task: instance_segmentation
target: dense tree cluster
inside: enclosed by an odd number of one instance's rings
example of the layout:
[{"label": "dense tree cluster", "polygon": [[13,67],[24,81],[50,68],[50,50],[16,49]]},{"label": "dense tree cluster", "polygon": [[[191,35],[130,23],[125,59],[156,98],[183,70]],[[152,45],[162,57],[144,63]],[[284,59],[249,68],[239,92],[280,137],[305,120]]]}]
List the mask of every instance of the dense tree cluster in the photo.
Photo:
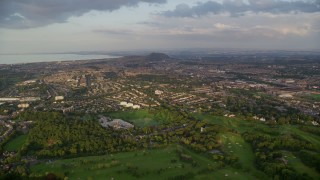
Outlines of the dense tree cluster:
[{"label": "dense tree cluster", "polygon": [[[35,125],[29,132],[27,141],[18,153],[17,159],[27,155],[36,156],[40,158],[73,157],[88,155],[92,155],[131,151],[142,149],[157,148],[166,146],[172,144],[179,144],[216,161],[221,168],[230,165],[237,167],[238,161],[238,157],[229,153],[224,152],[219,138],[219,134],[228,132],[231,133],[237,133],[236,129],[232,129],[222,126],[210,124],[204,121],[198,121],[193,119],[189,119],[187,115],[172,108],[170,109],[164,107],[151,112],[160,125],[154,126],[137,127],[130,129],[115,130],[111,128],[104,128],[95,120],[95,116],[76,114],[68,115],[56,112],[30,112],[26,111],[20,114],[19,119],[31,120],[35,121]],[[285,133],[273,128],[253,127],[255,128],[242,134],[243,139],[251,144],[253,150],[255,155],[255,164],[257,168],[275,179],[311,179],[308,175],[299,172],[291,166],[290,166],[284,152],[289,152],[297,156],[307,166],[312,167],[320,167],[320,161],[315,145],[307,141],[294,133]],[[197,164],[187,152],[177,150],[179,160],[188,163],[192,166],[197,167]],[[142,176],[135,166],[127,168],[128,173],[136,177]],[[300,129],[306,132],[318,133],[318,129],[307,126],[299,126]],[[25,174],[25,169],[23,164],[15,169],[21,174]],[[99,164],[96,168],[112,166],[112,164]],[[175,178],[182,178],[186,175],[180,175]],[[210,154],[210,152],[220,152]],[[319,172],[319,168],[315,169]]]},{"label": "dense tree cluster", "polygon": [[[165,146],[171,143],[180,143],[193,149],[199,152],[207,152],[213,149],[220,149],[216,136],[218,132],[226,129],[219,126],[210,125],[204,122],[196,121],[183,121],[181,115],[180,117],[169,111],[164,110],[156,113],[156,117],[163,120],[162,116],[169,117],[165,119],[173,121],[171,123],[165,122],[161,125],[141,128],[137,127],[133,129],[123,130],[104,129],[97,121],[85,120],[83,118],[71,117],[54,112],[23,113],[20,118],[36,120],[36,125],[29,133],[27,141],[22,150],[22,154],[35,155],[38,157],[75,156],[81,154],[101,154],[115,152],[130,151],[143,148],[151,148]],[[174,121],[174,117],[180,120],[180,124],[178,121]]]},{"label": "dense tree cluster", "polygon": [[101,153],[131,150],[137,147],[135,139],[129,136],[125,136],[120,132],[115,132],[102,128],[98,123],[91,121],[86,121],[75,119],[69,119],[60,115],[54,118],[46,117],[37,122],[37,125],[30,131],[27,142],[22,149],[26,154],[34,154],[39,157],[50,157],[71,155],[97,153]]},{"label": "dense tree cluster", "polygon": [[317,127],[304,126],[300,126],[299,129],[306,132],[316,135],[320,136],[320,129]]},{"label": "dense tree cluster", "polygon": [[305,150],[303,150],[299,152],[298,155],[303,163],[310,167],[315,167],[318,172],[320,172],[320,157],[318,153],[313,152]]},{"label": "dense tree cluster", "polygon": [[[303,150],[316,151],[314,145],[302,139],[295,135],[290,134],[286,134],[275,136],[263,133],[251,132],[247,132],[243,134],[244,139],[251,144],[256,157],[256,161],[255,161],[257,168],[261,170],[270,176],[274,178],[287,179],[311,179],[307,174],[302,174],[298,172],[290,166],[288,166],[288,162],[282,151],[298,152],[301,151],[300,154],[308,151]],[[315,165],[320,162],[314,162],[311,164]],[[304,157],[301,159],[305,159]]]}]

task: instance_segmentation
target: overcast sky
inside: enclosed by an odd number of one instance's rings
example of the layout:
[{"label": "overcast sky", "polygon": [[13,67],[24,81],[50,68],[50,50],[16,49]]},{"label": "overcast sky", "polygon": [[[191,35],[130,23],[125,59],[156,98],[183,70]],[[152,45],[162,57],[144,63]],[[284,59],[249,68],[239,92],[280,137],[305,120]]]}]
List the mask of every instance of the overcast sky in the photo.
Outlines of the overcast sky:
[{"label": "overcast sky", "polygon": [[320,49],[320,0],[0,0],[0,53],[27,53],[50,52],[87,51],[147,50],[193,48],[235,48],[258,49],[294,49],[311,50]]}]

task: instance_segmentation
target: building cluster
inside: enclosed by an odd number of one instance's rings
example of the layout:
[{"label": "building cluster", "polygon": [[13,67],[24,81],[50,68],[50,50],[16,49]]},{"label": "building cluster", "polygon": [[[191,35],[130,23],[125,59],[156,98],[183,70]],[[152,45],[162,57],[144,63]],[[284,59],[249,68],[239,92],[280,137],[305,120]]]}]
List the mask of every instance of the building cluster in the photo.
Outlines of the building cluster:
[{"label": "building cluster", "polygon": [[0,98],[0,102],[30,102],[39,101],[42,99],[39,97],[3,97],[5,98]]},{"label": "building cluster", "polygon": [[142,107],[139,105],[134,105],[133,103],[129,103],[124,101],[122,102],[120,102],[120,106],[122,106],[128,108],[136,109],[140,109]]},{"label": "building cluster", "polygon": [[262,56],[258,62],[258,57],[239,56],[239,58],[229,57],[224,60],[211,60],[207,58],[165,59],[165,63],[136,56],[138,57],[129,57],[112,61],[82,61],[54,63],[46,63],[34,65],[21,65],[6,67],[15,71],[35,74],[38,78],[30,77],[30,81],[25,79],[13,86],[0,91],[0,107],[7,111],[12,111],[12,104],[18,109],[51,110],[57,110],[66,113],[74,112],[79,113],[96,113],[110,111],[150,108],[155,108],[162,105],[171,105],[193,110],[204,109],[210,110],[215,107],[226,108],[227,97],[235,97],[234,92],[241,90],[256,92],[255,98],[259,99],[262,95],[270,97],[270,101],[276,101],[281,103],[285,106],[293,107],[308,115],[315,115],[319,114],[320,101],[305,98],[319,94],[320,80],[319,74],[315,73],[308,75],[309,71],[316,72],[320,70],[318,64],[314,62],[303,64],[279,64],[271,58],[269,63],[268,57]]},{"label": "building cluster", "polygon": [[39,80],[26,80],[28,81],[24,81],[15,85],[19,86],[23,86],[36,84],[38,81]]},{"label": "building cluster", "polygon": [[101,116],[99,120],[100,123],[102,127],[116,129],[114,130],[123,129],[130,129],[134,128],[134,125],[131,124],[123,120],[119,119],[112,119],[108,117]]},{"label": "building cluster", "polygon": [[0,135],[0,140],[2,140],[9,136],[13,131],[13,124],[15,124],[11,121],[0,120],[0,126],[5,127],[5,129]]}]

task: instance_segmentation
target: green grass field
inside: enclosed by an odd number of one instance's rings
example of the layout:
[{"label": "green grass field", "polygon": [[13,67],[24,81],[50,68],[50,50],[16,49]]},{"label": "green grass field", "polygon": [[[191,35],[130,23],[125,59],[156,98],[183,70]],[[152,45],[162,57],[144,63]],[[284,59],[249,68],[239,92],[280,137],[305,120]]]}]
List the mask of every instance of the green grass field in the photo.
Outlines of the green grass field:
[{"label": "green grass field", "polygon": [[114,112],[107,114],[109,116],[113,118],[117,118],[132,122],[135,125],[141,127],[154,125],[158,125],[158,122],[154,120],[154,115],[148,112],[148,110],[134,110],[132,111],[122,111]]},{"label": "green grass field", "polygon": [[[277,136],[283,134],[294,134],[307,141],[311,143],[318,149],[320,149],[320,137],[315,134],[303,131],[299,129],[298,125],[279,125],[276,127],[270,127],[263,123],[258,121],[254,121],[242,120],[238,118],[231,118],[219,116],[207,115],[196,114],[195,116],[197,119],[205,121],[209,123],[216,124],[229,128],[233,129],[240,133],[248,131],[256,131],[274,136]],[[249,144],[244,141],[240,134],[228,133],[220,134],[220,139],[223,144],[224,151],[235,156],[239,158],[239,161],[243,168],[243,169],[247,170],[253,174],[260,177],[265,177],[262,172],[256,169],[253,164],[254,160],[254,155]],[[299,172],[306,173],[315,179],[319,179],[320,175],[315,169],[309,167],[302,163],[300,159],[289,152],[285,152],[289,165],[291,166]]]},{"label": "green grass field", "polygon": [[240,136],[242,135],[231,133],[223,133],[225,134],[220,134],[220,139],[223,144],[223,150],[229,154],[231,154],[239,158],[239,163],[240,163],[243,170],[248,171],[249,174],[253,175],[258,176],[262,179],[262,178],[267,179],[266,174],[265,176],[263,172],[257,170],[254,165],[254,154],[251,148],[250,144],[244,141],[244,139]]},{"label": "green grass field", "polygon": [[251,130],[255,128],[262,128],[267,126],[265,124],[258,121],[250,121],[237,118],[232,118],[221,116],[207,115],[199,114],[195,114],[194,117],[200,120],[207,122],[211,124],[215,124],[223,126],[229,128],[237,130],[238,132],[242,133],[246,131]]},{"label": "green grass field", "polygon": [[293,133],[297,135],[301,138],[305,140],[310,142],[318,148],[316,149],[320,149],[320,137],[316,135],[300,130],[297,126],[289,125],[282,125],[284,126],[279,126],[278,129],[281,133],[286,133],[288,132]]},{"label": "green grass field", "polygon": [[27,135],[20,135],[16,137],[15,137],[8,142],[4,147],[4,150],[9,151],[16,151],[20,150],[21,146],[22,147],[26,140],[27,139]]},{"label": "green grass field", "polygon": [[306,173],[315,179],[318,179],[319,177],[319,173],[314,169],[307,166],[301,162],[301,160],[292,153],[287,151],[282,151],[282,152],[287,160],[288,160],[288,165],[292,166],[294,169],[300,172]]},{"label": "green grass field", "polygon": [[[173,145],[166,148],[133,152],[129,152],[99,156],[93,156],[59,160],[49,163],[42,163],[31,167],[31,176],[39,176],[51,172],[59,174],[64,174],[69,177],[69,179],[126,179],[167,179],[179,176],[185,176],[183,179],[193,178],[191,179],[240,179],[238,180],[256,179],[255,177],[242,170],[227,167],[222,169],[218,168],[218,163],[212,160],[207,157],[193,152],[180,146]],[[184,154],[191,156],[193,161],[197,164],[192,166],[192,162],[187,162],[181,161],[177,152],[177,148],[182,149]]]},{"label": "green grass field", "polygon": [[313,100],[318,101],[320,101],[320,94],[311,94],[310,96]]},{"label": "green grass field", "polygon": [[307,99],[311,101],[318,102],[320,102],[320,94],[311,94],[303,96],[302,97],[302,98]]},{"label": "green grass field", "polygon": [[[199,154],[192,151],[179,145],[171,145],[165,148],[149,150],[143,150],[98,156],[92,156],[67,159],[60,159],[49,162],[43,162],[31,167],[31,176],[35,177],[43,175],[50,172],[66,176],[70,179],[167,179],[229,179],[269,179],[266,174],[257,169],[254,164],[255,156],[250,144],[242,138],[241,134],[247,131],[255,131],[268,134],[275,137],[282,134],[295,134],[304,139],[312,143],[319,149],[320,147],[320,137],[305,131],[300,130],[298,126],[294,125],[280,125],[276,127],[271,127],[262,122],[256,121],[243,120],[239,118],[231,118],[219,116],[196,114],[195,117],[206,122],[223,126],[227,128],[236,130],[236,132],[227,131],[219,134],[219,139],[222,144],[222,151],[227,154],[237,157],[239,166],[232,167],[230,166],[220,167],[219,162],[215,161],[206,155]],[[136,125],[141,127],[151,125],[158,122],[152,120],[154,116],[146,110],[137,110],[139,111],[119,112],[107,114],[113,118],[119,118],[133,122]],[[315,179],[319,178],[319,173],[314,169],[303,164],[299,158],[294,156],[294,153],[287,151],[282,151],[288,161],[288,165],[302,173],[306,173]],[[192,162],[181,160],[177,149],[182,149],[182,153],[192,157]],[[18,137],[6,144],[18,144],[20,137]]]},{"label": "green grass field", "polygon": [[218,116],[206,115],[196,115],[195,117],[201,120],[205,121],[209,123],[216,124],[233,129],[241,133],[248,131],[257,131],[270,134],[278,134],[278,135],[282,134],[291,133],[297,135],[303,139],[310,142],[315,145],[319,150],[320,148],[320,137],[314,134],[300,130],[297,125],[279,125],[275,127],[271,128],[271,127],[263,123],[264,122],[254,121],[242,120],[238,118],[231,118]]}]

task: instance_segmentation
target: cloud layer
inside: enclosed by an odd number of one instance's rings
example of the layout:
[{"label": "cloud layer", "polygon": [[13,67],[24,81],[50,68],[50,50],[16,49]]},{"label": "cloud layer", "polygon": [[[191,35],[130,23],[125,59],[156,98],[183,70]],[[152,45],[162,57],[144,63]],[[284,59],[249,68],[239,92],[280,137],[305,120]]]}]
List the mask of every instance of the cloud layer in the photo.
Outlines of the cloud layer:
[{"label": "cloud layer", "polygon": [[[236,48],[297,49],[319,49],[320,45],[320,0],[185,0],[174,0],[170,1],[162,0],[0,0],[0,53],[43,52],[85,51],[108,50],[122,50],[156,48],[213,48],[217,47]],[[103,11],[112,13],[99,13]],[[93,10],[98,12],[89,12]],[[187,4],[179,4],[182,2]]]},{"label": "cloud layer", "polygon": [[165,3],[167,0],[31,0],[33,1],[25,0],[0,0],[0,27],[7,28],[30,28],[48,25],[48,24],[65,22],[69,18],[75,16],[80,16],[92,10],[105,11],[112,11],[118,9],[123,6],[134,6],[141,2],[152,3]]},{"label": "cloud layer", "polygon": [[169,17],[197,17],[212,14],[230,13],[233,16],[239,16],[243,15],[248,12],[259,13],[269,13],[278,14],[294,12],[312,13],[320,11],[320,0],[298,1],[269,0],[249,0],[246,2],[243,0],[225,0],[220,3],[213,1],[208,1],[203,3],[199,3],[196,5],[191,7],[186,4],[181,4],[177,5],[175,9],[171,11],[165,11],[160,14]]}]

